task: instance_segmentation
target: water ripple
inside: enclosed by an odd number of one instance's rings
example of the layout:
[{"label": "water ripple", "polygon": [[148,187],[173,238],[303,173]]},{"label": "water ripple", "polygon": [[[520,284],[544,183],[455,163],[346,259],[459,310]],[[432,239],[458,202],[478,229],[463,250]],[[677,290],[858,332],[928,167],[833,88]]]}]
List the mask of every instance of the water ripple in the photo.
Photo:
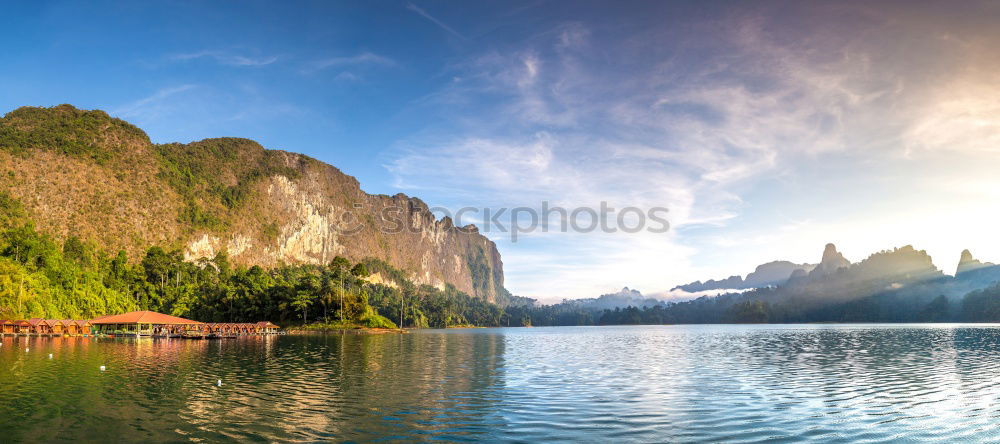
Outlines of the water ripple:
[{"label": "water ripple", "polygon": [[999,437],[1000,328],[991,326],[817,325],[813,326],[713,326],[489,329],[422,331],[408,335],[251,337],[222,341],[150,340],[75,338],[2,338],[0,363],[0,435],[12,441],[92,441],[115,435],[122,441],[169,442],[463,441],[784,442],[996,441]]}]

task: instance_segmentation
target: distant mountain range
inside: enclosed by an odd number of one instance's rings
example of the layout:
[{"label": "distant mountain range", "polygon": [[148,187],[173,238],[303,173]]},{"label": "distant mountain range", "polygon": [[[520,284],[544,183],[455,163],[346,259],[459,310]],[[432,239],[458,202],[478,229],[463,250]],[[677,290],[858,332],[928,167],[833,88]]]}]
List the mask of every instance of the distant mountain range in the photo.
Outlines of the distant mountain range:
[{"label": "distant mountain range", "polygon": [[[790,282],[802,283],[804,279],[834,275],[842,269],[851,269],[853,264],[838,251],[833,243],[825,246],[820,262],[816,264],[797,264],[787,261],[773,261],[758,266],[744,278],[738,274],[719,280],[697,281],[677,286],[672,289],[693,293],[715,290],[741,290],[781,286]],[[873,278],[879,275],[895,275],[901,273],[907,274],[914,272],[922,273],[928,276],[940,277],[944,274],[934,266],[925,252],[916,250],[910,245],[891,251],[885,251],[872,255],[869,260],[863,261],[866,275]],[[960,262],[956,271],[956,277],[963,274],[961,281],[976,275],[989,280],[997,270],[994,264],[980,261],[974,258],[968,249],[961,253]]]},{"label": "distant mountain range", "polygon": [[937,268],[928,254],[909,245],[891,250],[880,251],[857,263],[851,263],[831,244],[827,244],[818,265],[795,268],[785,280],[739,293],[730,293],[715,297],[704,297],[671,307],[680,312],[686,312],[676,322],[911,322],[935,320],[977,320],[976,304],[996,305],[996,316],[1000,321],[1000,297],[973,301],[967,298],[975,292],[990,291],[1000,280],[1000,266],[976,260],[968,250],[963,251],[954,277],[947,275]]},{"label": "distant mountain range", "polygon": [[798,270],[809,272],[816,268],[815,264],[797,264],[787,261],[772,261],[758,266],[744,278],[740,275],[736,275],[720,280],[711,279],[705,282],[697,281],[687,284],[676,286],[671,290],[681,290],[692,293],[713,290],[732,290],[767,287],[785,283],[793,273]]},{"label": "distant mountain range", "polygon": [[644,307],[664,304],[666,302],[653,298],[644,297],[639,290],[631,289],[625,286],[620,292],[605,294],[595,298],[586,298],[580,299],[564,300],[562,304],[588,310],[601,310],[625,307]]},{"label": "distant mountain range", "polygon": [[928,254],[909,245],[875,253],[855,264],[844,257],[833,244],[827,244],[817,264],[797,264],[786,261],[776,261],[759,266],[744,278],[740,276],[681,285],[674,289],[692,292],[719,290],[715,295],[698,297],[682,302],[655,300],[626,287],[622,291],[590,299],[570,300],[550,306],[526,306],[511,314],[536,325],[670,324],[769,322],[774,323],[825,322],[1000,322],[1000,266],[978,260],[967,250],[963,251],[954,276],[947,275],[935,266]]}]

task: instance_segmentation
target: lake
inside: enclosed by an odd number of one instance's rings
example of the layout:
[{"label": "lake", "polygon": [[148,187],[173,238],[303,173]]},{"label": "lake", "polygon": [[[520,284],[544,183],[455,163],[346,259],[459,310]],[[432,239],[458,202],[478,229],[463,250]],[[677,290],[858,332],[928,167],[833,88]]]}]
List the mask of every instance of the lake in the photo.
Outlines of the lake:
[{"label": "lake", "polygon": [[403,335],[332,335],[249,337],[227,340],[174,340],[83,338],[3,338],[0,350],[0,432],[2,442],[103,441],[115,437],[124,442],[462,440],[542,442],[560,440],[599,442],[803,441],[842,442],[912,440],[997,441],[1000,432],[1000,327],[965,325],[708,325],[425,330]]}]

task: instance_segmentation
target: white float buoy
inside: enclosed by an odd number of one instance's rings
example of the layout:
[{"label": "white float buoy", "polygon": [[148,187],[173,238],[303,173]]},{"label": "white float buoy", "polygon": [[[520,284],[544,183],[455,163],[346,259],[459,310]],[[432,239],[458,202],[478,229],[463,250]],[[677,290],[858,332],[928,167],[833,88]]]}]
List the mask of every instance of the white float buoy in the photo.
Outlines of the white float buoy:
[{"label": "white float buoy", "polygon": [[217,386],[221,387],[222,386],[222,382],[220,378],[217,382]]},{"label": "white float buoy", "polygon": [[53,355],[51,352],[48,356],[49,359],[53,359]]},{"label": "white float buoy", "polygon": [[106,369],[107,368],[103,365],[100,366],[100,371],[105,371]]},{"label": "white float buoy", "polygon": [[30,348],[25,348],[25,352],[29,352],[30,350]]}]

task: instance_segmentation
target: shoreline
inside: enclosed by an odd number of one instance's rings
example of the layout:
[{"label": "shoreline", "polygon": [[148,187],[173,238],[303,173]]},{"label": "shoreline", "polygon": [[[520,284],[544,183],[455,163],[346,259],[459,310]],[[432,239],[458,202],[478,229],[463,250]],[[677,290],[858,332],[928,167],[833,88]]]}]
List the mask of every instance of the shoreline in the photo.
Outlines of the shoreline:
[{"label": "shoreline", "polygon": [[283,332],[288,335],[304,335],[320,333],[321,334],[345,334],[368,335],[376,335],[397,333],[398,334],[407,334],[410,332],[406,329],[402,329],[357,327],[351,328],[321,328],[311,329],[293,328],[287,329]]}]

